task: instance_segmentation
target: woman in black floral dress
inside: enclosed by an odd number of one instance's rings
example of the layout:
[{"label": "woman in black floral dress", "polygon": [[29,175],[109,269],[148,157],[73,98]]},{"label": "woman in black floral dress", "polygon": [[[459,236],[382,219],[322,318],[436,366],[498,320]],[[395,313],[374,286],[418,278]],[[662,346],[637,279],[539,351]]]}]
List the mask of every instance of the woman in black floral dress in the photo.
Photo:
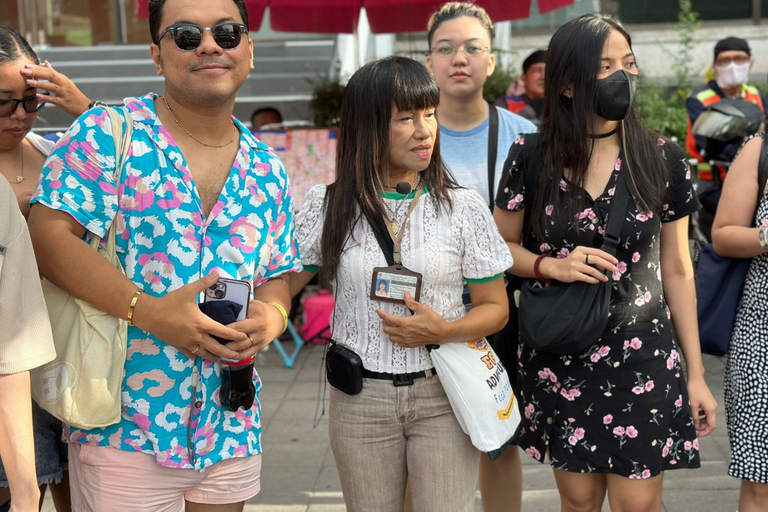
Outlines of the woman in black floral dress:
[{"label": "woman in black floral dress", "polygon": [[[524,414],[522,430],[517,442],[529,455],[542,462],[548,452],[565,510],[600,510],[607,490],[612,510],[631,511],[661,510],[662,475],[665,470],[700,466],[697,437],[709,434],[715,426],[716,404],[704,380],[698,339],[692,267],[687,244],[687,216],[699,208],[683,150],[642,127],[632,109],[637,71],[628,33],[614,20],[600,15],[586,15],[559,28],[548,48],[545,104],[540,134],[520,136],[509,150],[494,217],[516,260],[511,272],[523,277],[564,282],[609,280],[604,271],[612,275],[611,314],[606,332],[598,342],[582,354],[559,356],[520,346],[518,388]],[[623,172],[631,194],[615,258],[599,249],[618,179]],[[688,382],[683,374],[681,355],[687,363]]]}]

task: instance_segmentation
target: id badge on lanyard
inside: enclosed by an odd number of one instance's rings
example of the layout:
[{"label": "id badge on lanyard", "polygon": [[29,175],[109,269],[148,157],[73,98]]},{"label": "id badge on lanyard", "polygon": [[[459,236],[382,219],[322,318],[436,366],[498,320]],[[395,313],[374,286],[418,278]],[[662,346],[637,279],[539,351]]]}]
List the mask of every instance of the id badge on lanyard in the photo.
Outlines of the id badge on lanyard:
[{"label": "id badge on lanyard", "polygon": [[401,245],[403,234],[409,223],[410,217],[423,191],[423,187],[416,194],[412,200],[406,219],[397,235],[390,223],[386,223],[387,230],[394,244],[393,258],[394,264],[387,267],[377,267],[372,270],[370,298],[378,301],[405,304],[405,292],[409,291],[414,300],[419,301],[422,285],[423,274],[410,270],[402,264],[401,251]]}]

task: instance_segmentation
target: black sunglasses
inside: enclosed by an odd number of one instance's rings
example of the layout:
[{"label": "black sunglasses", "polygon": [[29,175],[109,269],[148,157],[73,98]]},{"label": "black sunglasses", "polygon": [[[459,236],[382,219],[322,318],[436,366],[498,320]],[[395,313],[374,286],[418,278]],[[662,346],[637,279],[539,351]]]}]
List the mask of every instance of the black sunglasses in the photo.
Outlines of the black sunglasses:
[{"label": "black sunglasses", "polygon": [[217,45],[224,50],[230,50],[239,46],[243,33],[247,33],[247,27],[243,24],[230,22],[226,22],[210,27],[201,27],[197,25],[189,23],[180,23],[169,26],[162,31],[158,38],[158,43],[163,38],[166,33],[171,33],[178,48],[183,51],[193,51],[197,49],[202,41],[203,34],[206,30],[210,30],[214,40]]},{"label": "black sunglasses", "polygon": [[22,104],[24,109],[27,113],[33,113],[37,112],[45,106],[45,102],[40,99],[37,95],[49,95],[49,92],[41,89],[36,91],[37,94],[19,99],[9,98],[0,99],[0,118],[9,117],[15,113],[20,103]]}]

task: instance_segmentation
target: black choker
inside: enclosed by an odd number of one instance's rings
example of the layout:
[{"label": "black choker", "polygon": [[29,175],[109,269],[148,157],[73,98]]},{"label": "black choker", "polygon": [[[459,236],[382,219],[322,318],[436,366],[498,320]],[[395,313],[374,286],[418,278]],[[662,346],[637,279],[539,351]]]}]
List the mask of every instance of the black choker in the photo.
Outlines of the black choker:
[{"label": "black choker", "polygon": [[587,136],[592,139],[601,139],[609,137],[615,134],[616,133],[618,128],[614,128],[613,130],[602,134],[592,135],[594,134],[588,134]]}]

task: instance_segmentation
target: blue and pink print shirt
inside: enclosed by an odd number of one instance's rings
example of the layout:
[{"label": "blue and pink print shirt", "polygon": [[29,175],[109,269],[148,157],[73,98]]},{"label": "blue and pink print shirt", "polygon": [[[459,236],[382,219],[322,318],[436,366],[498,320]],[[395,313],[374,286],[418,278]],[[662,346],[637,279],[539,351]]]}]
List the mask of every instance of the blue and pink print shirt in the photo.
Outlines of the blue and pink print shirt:
[{"label": "blue and pink print shirt", "polygon": [[[240,148],[218,200],[207,218],[184,156],[155,113],[154,94],[125,100],[133,123],[133,135],[118,194],[115,185],[115,146],[109,117],[104,109],[92,109],[78,118],[56,146],[47,161],[33,201],[66,212],[90,232],[102,237],[116,221],[117,251],[128,278],[147,293],[158,297],[217,270],[221,276],[251,281],[255,287],[278,275],[302,269],[293,237],[292,203],[284,164],[265,145],[253,137],[242,124],[234,120],[240,132]],[[250,410],[233,412],[219,405],[220,365],[197,358],[194,362],[174,348],[134,326],[129,326],[127,352],[122,392],[122,420],[106,428],[87,430],[70,427],[64,435],[72,442],[153,454],[159,466],[201,470],[223,460],[261,453],[260,405],[257,399]],[[254,375],[257,397],[261,387],[260,378]]]}]

